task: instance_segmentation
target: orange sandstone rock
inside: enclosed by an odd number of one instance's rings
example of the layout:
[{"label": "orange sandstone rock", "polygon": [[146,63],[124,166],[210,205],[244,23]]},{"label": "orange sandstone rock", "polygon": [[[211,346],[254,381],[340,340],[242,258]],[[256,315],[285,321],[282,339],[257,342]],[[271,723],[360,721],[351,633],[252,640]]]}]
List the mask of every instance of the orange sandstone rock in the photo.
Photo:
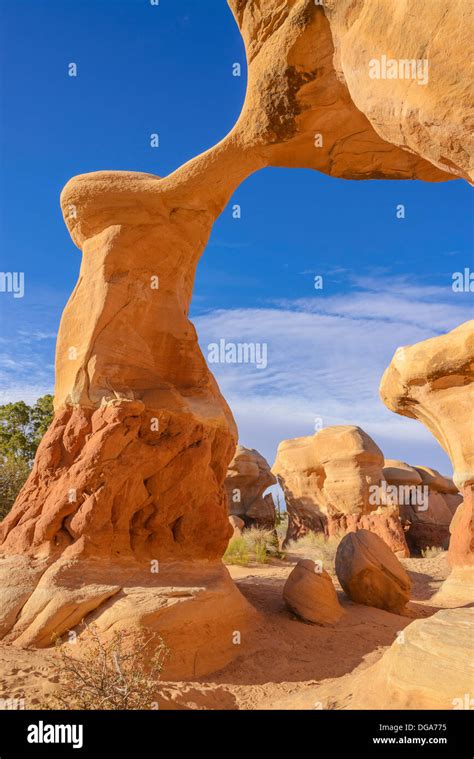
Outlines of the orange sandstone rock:
[{"label": "orange sandstone rock", "polygon": [[[474,530],[473,507],[474,473],[474,427],[472,410],[474,406],[474,320],[465,323],[448,333],[398,350],[384,374],[380,388],[381,398],[389,408],[397,413],[418,419],[426,425],[449,455],[454,469],[453,481],[463,494],[465,500],[457,509],[450,526],[451,535],[448,558],[454,570],[435,599],[441,604],[453,602],[457,605],[471,602],[474,595]],[[423,476],[431,475],[419,467],[418,472]]]},{"label": "orange sandstone rock", "polygon": [[225,483],[229,513],[233,516],[239,517],[245,526],[255,526],[270,529],[274,529],[276,514],[271,493],[264,494],[269,487],[277,483],[265,458],[254,449],[249,449],[238,444],[233,458],[228,467]]},{"label": "orange sandstone rock", "polygon": [[448,548],[450,524],[458,506],[462,501],[462,497],[452,480],[443,476],[438,472],[428,467],[411,467],[404,462],[386,459],[383,474],[388,485],[387,492],[393,495],[398,504],[401,520],[406,532],[406,538],[411,553],[415,555],[420,554],[423,549],[433,546]]},{"label": "orange sandstone rock", "polygon": [[290,574],[283,589],[283,596],[286,603],[291,610],[305,621],[323,625],[336,623],[342,617],[344,613],[339,601],[331,579],[328,573],[311,560],[300,560]]},{"label": "orange sandstone rock", "polygon": [[399,517],[396,502],[386,501],[382,488],[384,459],[381,451],[372,439],[361,428],[350,425],[329,427],[312,436],[280,442],[272,472],[278,476],[284,490],[289,517],[287,540],[296,539],[309,531],[324,532],[329,535],[340,534],[359,529],[368,529],[377,533],[401,556],[408,556],[408,550]]},{"label": "orange sandstone rock", "polygon": [[407,574],[398,560],[383,540],[373,533],[366,530],[360,530],[356,532],[349,533],[341,540],[336,553],[336,573],[340,583],[346,594],[355,602],[399,613],[403,610],[410,598],[411,582]]},{"label": "orange sandstone rock", "polygon": [[472,708],[472,694],[474,646],[472,631],[474,609],[450,609],[440,611],[427,618],[416,620],[410,623],[377,663],[363,672],[356,686],[354,694],[359,703],[365,703],[363,708],[386,709],[398,709],[455,710]]}]

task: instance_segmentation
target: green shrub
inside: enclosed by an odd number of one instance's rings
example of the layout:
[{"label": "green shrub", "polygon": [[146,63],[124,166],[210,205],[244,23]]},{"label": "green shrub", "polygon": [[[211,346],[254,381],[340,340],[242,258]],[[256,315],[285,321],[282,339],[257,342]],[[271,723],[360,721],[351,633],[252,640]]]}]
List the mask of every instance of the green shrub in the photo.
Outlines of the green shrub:
[{"label": "green shrub", "polygon": [[230,564],[248,564],[250,557],[247,549],[247,545],[243,537],[239,536],[235,536],[230,540],[223,558],[223,562]]},{"label": "green shrub", "polygon": [[270,557],[277,558],[281,558],[282,554],[279,550],[278,538],[275,531],[252,526],[250,529],[244,529],[241,536],[233,537],[230,541],[223,558],[224,562],[231,564],[238,564],[245,565],[251,562],[262,564],[266,563]]}]

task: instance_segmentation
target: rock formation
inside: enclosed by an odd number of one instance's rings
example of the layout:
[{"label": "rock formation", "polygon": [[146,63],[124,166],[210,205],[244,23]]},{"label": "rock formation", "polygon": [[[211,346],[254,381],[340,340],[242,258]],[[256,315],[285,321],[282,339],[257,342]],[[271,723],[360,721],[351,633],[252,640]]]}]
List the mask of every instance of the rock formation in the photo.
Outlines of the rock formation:
[{"label": "rock formation", "polygon": [[278,476],[284,491],[289,518],[288,532],[286,540],[297,539],[309,531],[323,532],[327,535],[340,534],[359,529],[368,529],[378,534],[391,546],[392,550],[402,556],[409,554],[395,501],[387,500],[381,487],[383,483],[383,454],[374,441],[358,426],[334,426],[322,430],[312,436],[283,441],[279,446],[272,471]]},{"label": "rock formation", "polygon": [[[474,320],[463,324],[446,334],[397,350],[381,381],[380,394],[387,407],[399,414],[421,420],[433,434],[451,458],[454,471],[453,477],[455,485],[463,494],[464,501],[457,509],[450,527],[451,535],[448,556],[453,572],[446,582],[443,595],[448,600],[450,586],[455,604],[472,601],[473,594],[474,538],[474,429],[472,411],[474,404]],[[419,467],[417,472],[440,488],[440,481],[434,474]]]},{"label": "rock formation", "polygon": [[404,462],[396,460],[386,460],[383,473],[387,486],[387,494],[397,502],[411,555],[419,555],[425,547],[435,546],[447,549],[449,544],[449,529],[454,514],[462,499],[453,481],[443,476],[437,471],[427,467],[412,467]]},{"label": "rock formation", "polygon": [[342,539],[337,549],[335,566],[338,579],[344,591],[354,602],[383,609],[397,613],[402,612],[410,598],[411,582],[406,572],[396,557],[382,539],[375,534],[366,530],[359,530],[348,534]]},{"label": "rock formation", "polygon": [[283,596],[287,605],[296,615],[309,622],[323,625],[336,623],[342,616],[344,612],[339,602],[336,592],[329,574],[313,561],[307,559],[299,561],[290,574],[283,589]]},{"label": "rock formation", "polygon": [[406,627],[378,662],[363,673],[355,691],[355,699],[367,709],[402,709],[449,710],[472,709],[472,693],[474,650],[474,639],[472,633],[474,618],[474,609],[445,609],[427,618],[415,620]]},{"label": "rock formation", "polygon": [[[453,159],[442,160],[411,142],[397,139],[370,120],[352,98],[344,62],[344,39],[339,38],[343,75],[334,56],[334,35],[342,30],[339,15],[331,22],[329,11],[310,0],[231,0],[230,4],[245,41],[248,65],[248,90],[243,110],[234,128],[221,142],[162,179],[155,175],[123,171],[101,171],[75,177],[64,188],[61,199],[64,218],[72,238],[83,254],[78,282],[65,309],[59,331],[56,355],[55,419],[38,450],[33,472],[0,530],[1,635],[18,645],[48,646],[53,634],[60,635],[86,620],[109,632],[123,625],[160,630],[173,653],[167,675],[196,675],[216,668],[236,655],[230,632],[244,629],[253,612],[233,585],[220,560],[230,534],[223,481],[238,438],[232,415],[202,357],[188,313],[196,268],[214,222],[241,181],[264,166],[308,167],[345,179],[387,178],[444,181],[451,177]],[[418,32],[426,43],[436,34],[436,45],[442,45],[447,22],[435,28],[436,14],[428,14]],[[455,142],[460,121],[445,119],[442,152],[450,134]],[[442,89],[447,81],[437,68],[431,77]]]},{"label": "rock formation", "polygon": [[244,523],[246,527],[255,526],[268,529],[273,529],[275,525],[275,508],[271,494],[264,495],[265,491],[277,482],[265,458],[255,450],[238,445],[233,458],[229,465],[225,481],[225,485],[229,514],[240,518]]},{"label": "rock formation", "polygon": [[233,534],[232,537],[240,537],[245,526],[245,522],[237,516],[233,515],[229,515],[228,521],[231,526],[233,530]]},{"label": "rock formation", "polygon": [[[334,62],[337,73],[347,86],[353,102],[364,113],[379,136],[389,142],[419,155],[446,172],[472,180],[474,147],[472,139],[474,123],[469,58],[464,52],[470,49],[472,32],[472,4],[463,0],[454,0],[447,5],[426,0],[417,0],[416,15],[424,24],[413,23],[413,17],[408,18],[408,6],[395,0],[324,0],[335,48]],[[451,64],[447,66],[447,49]]]}]

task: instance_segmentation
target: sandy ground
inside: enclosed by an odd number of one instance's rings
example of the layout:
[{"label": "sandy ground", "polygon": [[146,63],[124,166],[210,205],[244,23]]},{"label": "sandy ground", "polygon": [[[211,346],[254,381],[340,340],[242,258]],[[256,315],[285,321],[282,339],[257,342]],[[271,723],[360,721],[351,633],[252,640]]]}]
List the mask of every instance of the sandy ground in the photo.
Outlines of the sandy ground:
[{"label": "sandy ground", "polygon": [[[285,561],[273,561],[269,564],[244,567],[230,566],[229,571],[243,594],[261,613],[261,623],[242,644],[242,653],[228,666],[216,673],[191,681],[176,683],[161,683],[160,709],[331,709],[364,708],[364,704],[354,700],[353,691],[365,670],[378,660],[400,631],[414,619],[431,615],[439,609],[429,603],[449,572],[445,553],[429,559],[402,559],[413,583],[412,599],[403,616],[352,603],[345,597],[334,575],[333,579],[346,614],[336,625],[324,627],[305,623],[293,615],[286,607],[282,599],[283,585],[293,566],[302,557],[317,558],[306,548],[302,553],[287,555]],[[22,650],[0,644],[0,698],[25,698],[26,708],[38,708],[47,694],[55,689],[57,681],[54,652],[47,650]]]}]

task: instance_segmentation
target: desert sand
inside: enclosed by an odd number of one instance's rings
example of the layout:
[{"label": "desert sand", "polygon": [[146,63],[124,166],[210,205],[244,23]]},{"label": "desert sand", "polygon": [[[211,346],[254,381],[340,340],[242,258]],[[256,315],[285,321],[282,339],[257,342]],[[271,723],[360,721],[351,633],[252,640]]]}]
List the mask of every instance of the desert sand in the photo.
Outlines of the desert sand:
[{"label": "desert sand", "polygon": [[[433,558],[401,559],[412,580],[412,598],[403,615],[353,603],[343,594],[334,572],[329,570],[338,593],[339,600],[346,613],[337,625],[323,626],[304,623],[287,609],[282,598],[282,589],[291,570],[300,558],[317,558],[317,554],[309,548],[286,554],[285,560],[273,560],[266,565],[229,566],[230,573],[241,592],[261,614],[259,623],[241,643],[242,651],[231,664],[211,675],[182,682],[161,682],[156,691],[161,709],[343,709],[378,708],[370,701],[370,692],[365,700],[354,693],[367,676],[367,670],[377,662],[403,629],[415,619],[429,616],[442,607],[433,605],[431,600],[449,573],[446,552]],[[25,698],[25,708],[38,708],[57,687],[56,652],[49,650],[23,650],[0,643],[0,691],[14,698]]]}]

